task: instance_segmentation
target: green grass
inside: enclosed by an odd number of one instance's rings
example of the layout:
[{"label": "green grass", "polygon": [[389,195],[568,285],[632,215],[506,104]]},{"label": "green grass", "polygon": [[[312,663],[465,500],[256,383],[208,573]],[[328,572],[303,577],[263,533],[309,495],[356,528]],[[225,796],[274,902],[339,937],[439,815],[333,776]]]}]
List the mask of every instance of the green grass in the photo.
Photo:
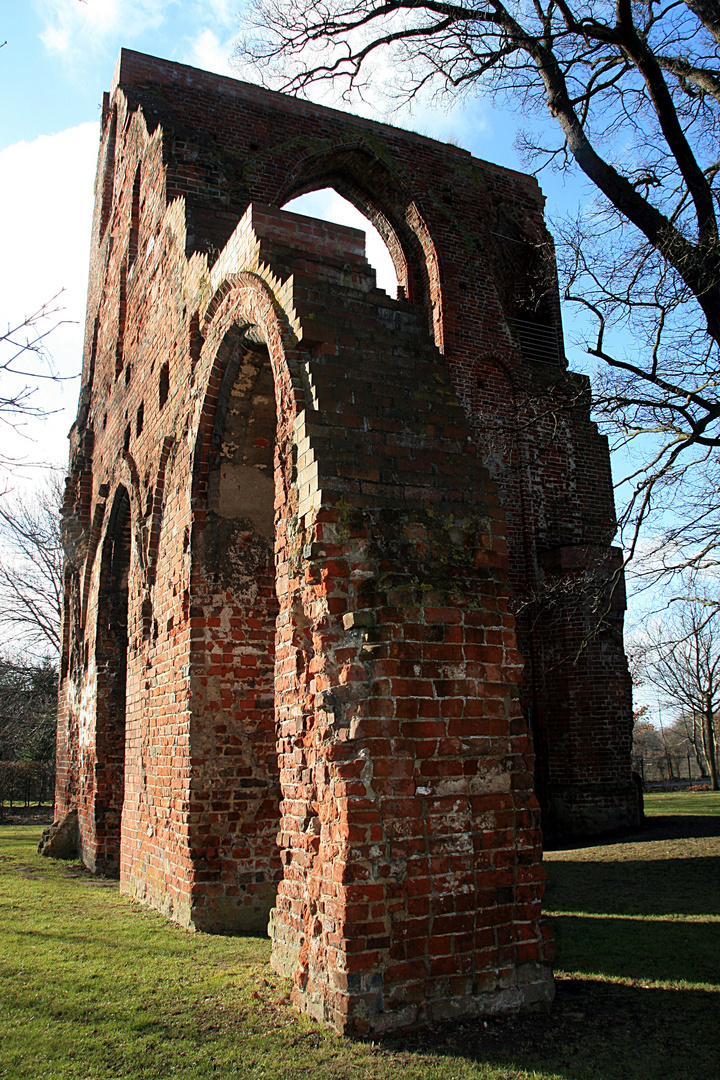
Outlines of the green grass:
[{"label": "green grass", "polygon": [[720,792],[704,791],[699,792],[685,791],[661,792],[644,794],[644,808],[646,816],[672,815],[713,816],[720,815]]},{"label": "green grass", "polygon": [[188,933],[118,894],[117,884],[92,877],[77,864],[40,859],[34,852],[39,826],[0,826],[0,1077],[10,1080],[105,1080],[111,1078],[161,1080],[391,1080],[695,1080],[720,1076],[717,1023],[720,1007],[720,838],[710,837],[648,841],[639,836],[619,843],[548,854],[547,908],[552,914],[558,942],[558,995],[551,1015],[449,1025],[375,1044],[340,1037],[295,1013],[287,1003],[288,983],[271,973],[267,940]]}]

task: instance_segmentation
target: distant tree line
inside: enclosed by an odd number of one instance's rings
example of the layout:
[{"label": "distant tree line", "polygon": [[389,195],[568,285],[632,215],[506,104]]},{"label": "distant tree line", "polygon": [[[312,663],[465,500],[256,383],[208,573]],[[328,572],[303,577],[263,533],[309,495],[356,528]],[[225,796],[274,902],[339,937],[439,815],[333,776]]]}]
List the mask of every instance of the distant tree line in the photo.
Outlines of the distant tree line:
[{"label": "distant tree line", "polygon": [[53,477],[31,495],[23,497],[4,494],[0,500],[0,816],[4,806],[24,805],[53,799],[54,783],[59,636],[62,587],[62,551],[59,514],[61,484]]},{"label": "distant tree line", "polygon": [[645,783],[683,781],[691,781],[712,786],[712,780],[703,743],[701,726],[697,717],[682,715],[668,725],[657,727],[643,718],[636,722],[633,735],[633,768],[642,778]]},{"label": "distant tree line", "polygon": [[57,666],[48,659],[39,662],[19,663],[0,657],[0,815],[4,805],[40,803],[52,798],[54,783],[57,700]]}]

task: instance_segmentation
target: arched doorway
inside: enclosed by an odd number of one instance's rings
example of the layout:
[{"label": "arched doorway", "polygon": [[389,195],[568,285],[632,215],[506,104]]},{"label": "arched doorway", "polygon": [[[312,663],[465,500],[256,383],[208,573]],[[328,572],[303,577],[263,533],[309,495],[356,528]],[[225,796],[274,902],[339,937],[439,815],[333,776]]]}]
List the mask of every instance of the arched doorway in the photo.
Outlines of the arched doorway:
[{"label": "arched doorway", "polygon": [[125,784],[125,751],[129,580],[131,549],[130,502],[127,490],[121,486],[116,493],[102,550],[99,591],[95,662],[97,677],[93,810],[88,839],[83,841],[83,858],[92,871],[118,877],[120,866],[121,826]]},{"label": "arched doorway", "polygon": [[275,634],[278,610],[274,561],[276,414],[274,379],[267,347],[249,328],[234,324],[227,330],[218,350],[215,366],[220,381],[216,399],[206,405],[207,429],[199,439],[195,481],[196,501],[193,535],[193,613],[203,621],[204,635],[193,640],[194,704],[192,752],[195,763],[192,785],[205,809],[190,837],[194,860],[203,870],[193,898],[193,922],[204,929],[264,933],[282,872],[277,842],[280,790],[278,781],[274,697]]}]

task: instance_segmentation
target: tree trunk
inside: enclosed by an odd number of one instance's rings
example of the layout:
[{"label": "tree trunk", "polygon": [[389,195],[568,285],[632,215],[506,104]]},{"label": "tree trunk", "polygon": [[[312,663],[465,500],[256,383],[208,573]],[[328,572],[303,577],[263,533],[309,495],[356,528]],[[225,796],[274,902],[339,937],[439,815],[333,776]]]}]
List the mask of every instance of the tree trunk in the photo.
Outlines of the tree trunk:
[{"label": "tree trunk", "polygon": [[693,710],[693,736],[691,742],[693,747],[696,763],[701,777],[705,775],[704,752],[701,744],[702,740],[702,722],[698,723],[697,714]]},{"label": "tree trunk", "polygon": [[705,708],[703,714],[703,737],[711,780],[711,789],[715,791],[719,790],[717,765],[715,749],[714,726],[714,721],[712,704],[712,700],[708,694],[705,701]]}]

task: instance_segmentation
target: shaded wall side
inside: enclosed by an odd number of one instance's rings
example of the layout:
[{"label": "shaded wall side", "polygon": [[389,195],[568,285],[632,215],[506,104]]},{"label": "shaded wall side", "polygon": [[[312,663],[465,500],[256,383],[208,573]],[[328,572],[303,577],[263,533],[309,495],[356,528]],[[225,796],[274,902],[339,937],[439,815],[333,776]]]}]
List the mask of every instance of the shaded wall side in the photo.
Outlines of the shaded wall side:
[{"label": "shaded wall side", "polygon": [[125,769],[129,619],[129,600],[131,549],[131,517],[129,497],[125,487],[119,486],[114,497],[100,557],[95,644],[89,668],[95,674],[94,729],[83,731],[88,772],[81,777],[81,800],[79,818],[81,856],[85,864],[95,871],[111,876],[119,877],[122,816],[125,792]]}]

